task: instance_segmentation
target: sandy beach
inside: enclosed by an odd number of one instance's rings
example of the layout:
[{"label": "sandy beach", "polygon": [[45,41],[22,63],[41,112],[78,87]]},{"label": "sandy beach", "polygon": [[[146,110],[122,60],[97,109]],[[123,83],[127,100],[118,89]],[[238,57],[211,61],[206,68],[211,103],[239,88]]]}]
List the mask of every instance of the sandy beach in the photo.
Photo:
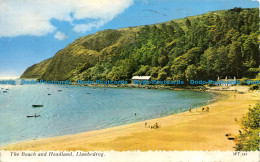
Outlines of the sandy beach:
[{"label": "sandy beach", "polygon": [[[150,120],[126,125],[72,135],[41,139],[4,146],[0,147],[0,150],[31,150],[35,151],[46,150],[63,150],[74,151],[78,150],[85,151],[101,151],[114,150],[118,151],[137,150],[146,151],[150,150],[183,151],[188,150],[192,151],[221,150],[221,151],[234,150],[235,142],[232,140],[228,140],[225,134],[238,135],[239,124],[235,119],[239,119],[248,111],[249,105],[254,106],[259,100],[259,93],[256,91],[247,91],[247,87],[239,86],[230,88],[236,89],[240,92],[244,92],[243,94],[232,91],[218,91],[219,93],[227,95],[224,98],[207,106],[210,108],[209,112],[204,111],[202,112],[201,108],[194,109],[190,112],[186,112],[165,117]],[[159,124],[160,128],[154,129],[149,128],[150,125],[154,125],[155,123]],[[144,125],[146,121],[147,126]]]}]

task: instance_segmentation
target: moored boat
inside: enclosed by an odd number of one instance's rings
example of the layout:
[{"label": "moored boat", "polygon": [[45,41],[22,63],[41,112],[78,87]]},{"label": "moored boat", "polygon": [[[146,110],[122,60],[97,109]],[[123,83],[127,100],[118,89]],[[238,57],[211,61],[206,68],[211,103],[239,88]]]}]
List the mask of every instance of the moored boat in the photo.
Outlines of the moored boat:
[{"label": "moored boat", "polygon": [[35,115],[37,114],[30,116],[26,116],[29,117],[40,117],[40,115]]},{"label": "moored boat", "polygon": [[45,105],[32,105],[32,107],[43,107]]}]

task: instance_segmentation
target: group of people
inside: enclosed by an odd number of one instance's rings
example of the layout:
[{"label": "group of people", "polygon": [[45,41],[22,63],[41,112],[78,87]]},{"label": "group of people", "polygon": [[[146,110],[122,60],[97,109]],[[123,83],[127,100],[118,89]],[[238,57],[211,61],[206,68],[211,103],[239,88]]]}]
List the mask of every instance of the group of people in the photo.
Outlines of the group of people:
[{"label": "group of people", "polygon": [[[202,107],[202,111],[207,110],[205,111],[209,112],[209,107],[208,106],[204,107],[206,108]],[[191,107],[189,107],[189,112],[191,112]],[[196,110],[197,112],[197,109]]]},{"label": "group of people", "polygon": [[[149,124],[148,128],[154,129],[159,128],[159,127],[158,123],[154,123],[156,124],[150,126]],[[145,122],[145,127],[147,127],[147,122]]]},{"label": "group of people", "polygon": [[[149,124],[148,128],[154,129],[159,128],[159,127],[158,123],[154,123],[156,124],[150,126]],[[203,112],[204,110],[208,112],[209,112],[209,107],[207,106],[204,107],[203,105],[202,110]],[[191,107],[189,107],[189,112],[191,112]],[[147,127],[147,122],[145,122],[145,127]],[[136,112],[135,115],[136,117]],[[197,109],[196,110],[197,112]]]},{"label": "group of people", "polygon": [[207,106],[208,107],[203,108],[205,107],[202,107],[202,111],[204,111],[206,109],[207,112],[209,112],[209,107]]}]

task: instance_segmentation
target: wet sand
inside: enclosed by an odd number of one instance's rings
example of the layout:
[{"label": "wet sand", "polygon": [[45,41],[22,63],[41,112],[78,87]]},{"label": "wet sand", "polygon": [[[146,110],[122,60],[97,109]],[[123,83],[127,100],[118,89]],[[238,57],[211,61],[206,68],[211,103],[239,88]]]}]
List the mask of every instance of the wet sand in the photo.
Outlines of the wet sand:
[{"label": "wet sand", "polygon": [[[249,105],[254,106],[259,100],[259,93],[256,91],[252,92],[248,92],[246,87],[240,87],[236,86],[231,88],[246,92],[245,94],[240,94],[234,91],[220,91],[218,92],[227,95],[225,98],[211,104],[207,105],[210,109],[209,112],[205,111],[201,112],[201,108],[194,109],[190,112],[186,112],[165,117],[145,121],[131,124],[110,128],[71,135],[49,138],[42,139],[19,143],[0,147],[0,150],[31,150],[35,151],[46,150],[63,150],[74,151],[78,150],[85,151],[101,151],[114,150],[118,151],[137,150],[145,151],[152,150],[182,151],[186,150],[195,151],[204,150],[202,151],[211,150],[211,151],[218,150],[225,151],[230,150],[234,150],[235,142],[232,140],[228,140],[225,134],[238,135],[238,131],[240,127],[238,122],[240,118],[248,111]],[[152,129],[147,127],[156,123],[161,127],[157,129]],[[146,121],[147,125],[145,128],[145,123]],[[237,117],[238,121],[234,119]]]}]

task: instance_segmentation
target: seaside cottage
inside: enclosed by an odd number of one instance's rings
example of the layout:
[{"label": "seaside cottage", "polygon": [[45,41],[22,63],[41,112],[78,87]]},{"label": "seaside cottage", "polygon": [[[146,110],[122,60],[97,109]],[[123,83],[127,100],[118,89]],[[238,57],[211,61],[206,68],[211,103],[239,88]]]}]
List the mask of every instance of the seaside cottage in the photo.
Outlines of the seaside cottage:
[{"label": "seaside cottage", "polygon": [[132,84],[134,84],[136,82],[142,82],[151,81],[151,76],[133,76],[132,79]]}]

